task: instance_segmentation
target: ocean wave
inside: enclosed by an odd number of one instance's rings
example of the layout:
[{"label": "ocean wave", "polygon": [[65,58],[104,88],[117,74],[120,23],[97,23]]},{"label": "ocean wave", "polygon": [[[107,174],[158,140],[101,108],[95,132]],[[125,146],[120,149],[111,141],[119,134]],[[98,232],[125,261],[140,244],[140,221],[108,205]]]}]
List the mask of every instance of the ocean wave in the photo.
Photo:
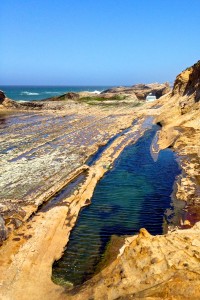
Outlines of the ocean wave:
[{"label": "ocean wave", "polygon": [[94,94],[99,94],[103,91],[94,90],[96,91],[88,92]]},{"label": "ocean wave", "polygon": [[24,91],[20,93],[22,94],[20,95],[29,95],[27,96],[32,95],[39,95],[39,93],[33,92]]},{"label": "ocean wave", "polygon": [[49,92],[45,91],[44,94],[59,94],[63,92]]}]

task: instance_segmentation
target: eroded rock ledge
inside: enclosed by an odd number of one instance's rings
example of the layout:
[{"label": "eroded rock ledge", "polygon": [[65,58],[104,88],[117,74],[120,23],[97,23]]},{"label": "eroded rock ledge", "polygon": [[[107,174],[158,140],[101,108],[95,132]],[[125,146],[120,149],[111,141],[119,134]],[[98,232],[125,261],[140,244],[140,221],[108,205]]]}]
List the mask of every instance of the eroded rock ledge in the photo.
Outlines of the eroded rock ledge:
[{"label": "eroded rock ledge", "polygon": [[[141,229],[139,235],[127,238],[125,244],[120,250],[118,258],[93,278],[87,282],[77,290],[71,292],[69,299],[175,299],[200,299],[200,292],[199,288],[200,284],[200,222],[196,223],[200,218],[200,114],[200,104],[198,95],[200,91],[199,81],[200,75],[200,66],[199,62],[179,75],[174,84],[173,92],[160,98],[156,103],[148,105],[149,110],[158,107],[156,121],[163,126],[158,138],[160,150],[170,146],[179,154],[181,166],[183,170],[182,175],[177,183],[177,189],[176,194],[177,198],[185,202],[185,215],[183,215],[180,226],[183,230],[174,229],[163,236],[151,236],[145,229]],[[148,109],[142,112],[147,113]]]},{"label": "eroded rock ledge", "polygon": [[200,221],[192,229],[186,230],[176,230],[169,234],[162,236],[151,236],[145,229],[141,229],[139,235],[127,238],[124,246],[120,249],[120,253],[117,259],[87,283],[77,290],[75,294],[70,294],[68,299],[84,300],[89,299],[192,299],[196,300],[200,298],[200,292],[199,288],[200,282],[200,268],[199,264],[200,256],[200,242],[199,238],[200,230]]}]

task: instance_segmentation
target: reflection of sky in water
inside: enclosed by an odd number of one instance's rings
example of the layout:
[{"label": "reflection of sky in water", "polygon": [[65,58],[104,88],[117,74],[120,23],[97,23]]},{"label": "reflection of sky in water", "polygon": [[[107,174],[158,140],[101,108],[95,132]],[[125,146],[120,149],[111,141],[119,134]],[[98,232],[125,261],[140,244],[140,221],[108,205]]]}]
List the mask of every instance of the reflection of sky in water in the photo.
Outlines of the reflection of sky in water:
[{"label": "reflection of sky in water", "polygon": [[98,262],[107,242],[113,234],[122,235],[128,235],[137,233],[140,228],[144,227],[152,234],[162,234],[162,228],[164,212],[170,205],[170,197],[172,190],[174,180],[179,171],[173,152],[169,150],[161,151],[156,162],[152,159],[150,152],[150,146],[157,128],[155,125],[154,128],[146,133],[135,145],[128,146],[117,161],[114,168],[106,174],[96,187],[92,200],[92,204],[82,210],[70,237],[66,252],[61,260],[55,264],[53,272],[54,276],[79,284],[94,272],[94,267]]}]

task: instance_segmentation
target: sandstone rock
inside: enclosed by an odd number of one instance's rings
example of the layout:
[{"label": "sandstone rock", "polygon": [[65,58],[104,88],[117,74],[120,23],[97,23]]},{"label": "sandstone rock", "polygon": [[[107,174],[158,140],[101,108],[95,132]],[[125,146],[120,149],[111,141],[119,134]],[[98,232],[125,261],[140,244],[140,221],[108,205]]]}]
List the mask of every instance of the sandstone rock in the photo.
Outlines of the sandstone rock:
[{"label": "sandstone rock", "polygon": [[137,84],[130,87],[118,87],[106,90],[101,93],[101,95],[112,94],[121,94],[134,95],[140,100],[145,100],[147,95],[148,95],[151,93],[156,96],[157,99],[164,95],[165,94],[171,91],[169,83],[160,84],[158,83],[153,83],[151,84]]},{"label": "sandstone rock", "polygon": [[183,114],[189,111],[196,102],[199,102],[200,98],[200,61],[197,62],[197,63],[192,66],[192,67],[188,68],[177,76],[174,85],[172,93],[172,96],[178,96],[183,98],[180,101],[180,109],[182,114]]},{"label": "sandstone rock", "polygon": [[180,94],[178,95],[183,96],[187,95],[188,96],[193,95],[194,97],[195,102],[198,102],[200,99],[200,61],[199,61],[191,67],[188,68],[177,76],[175,81],[172,93],[172,96],[176,95],[174,94]]},{"label": "sandstone rock", "polygon": [[152,236],[144,228],[140,232],[130,243],[128,243],[116,260],[94,277],[83,285],[72,297],[72,299],[82,300],[91,299],[142,299],[148,297],[152,297],[164,299],[199,299],[200,295],[199,284],[200,284],[199,263],[200,256],[199,247],[199,222],[193,229],[185,230],[177,230],[170,234],[161,236]]},{"label": "sandstone rock", "polygon": [[[200,299],[199,285],[200,285],[199,261],[200,257],[200,241],[199,237],[200,223],[194,223],[200,220],[200,193],[199,195],[200,162],[198,154],[200,147],[200,125],[199,118],[200,114],[199,87],[199,69],[200,63],[198,63],[178,76],[173,89],[173,93],[164,96],[157,102],[161,107],[159,110],[157,120],[162,126],[158,139],[158,143],[161,149],[168,147],[173,147],[175,151],[181,155],[182,159],[181,164],[183,172],[177,187],[176,196],[181,200],[185,201],[189,205],[185,209],[184,216],[180,221],[180,228],[194,227],[190,229],[182,230],[175,229],[167,234],[162,236],[151,236],[146,230],[142,229],[138,235],[127,239],[120,251],[117,259],[81,287],[72,297],[72,299],[128,299],[196,299]],[[149,93],[149,86],[137,85],[134,92],[139,97],[144,97],[145,93]],[[123,92],[121,87],[117,89],[106,91],[110,93]]]},{"label": "sandstone rock", "polygon": [[3,102],[2,103],[3,107],[7,108],[24,109],[41,109],[44,105],[44,103],[35,101],[25,102],[19,102],[12,100],[8,98],[5,98]]}]

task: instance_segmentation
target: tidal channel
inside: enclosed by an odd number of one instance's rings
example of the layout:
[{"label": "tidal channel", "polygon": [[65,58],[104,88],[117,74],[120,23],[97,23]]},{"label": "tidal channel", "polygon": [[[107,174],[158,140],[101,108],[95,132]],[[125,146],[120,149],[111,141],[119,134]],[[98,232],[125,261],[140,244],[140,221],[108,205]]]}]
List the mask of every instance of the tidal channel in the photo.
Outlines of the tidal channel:
[{"label": "tidal channel", "polygon": [[60,260],[54,263],[52,279],[56,282],[71,282],[75,286],[80,284],[91,277],[95,272],[97,266],[102,259],[107,245],[113,235],[123,236],[137,234],[140,228],[146,228],[152,235],[163,234],[163,224],[167,222],[165,214],[166,210],[170,208],[172,204],[172,200],[171,196],[175,179],[180,173],[180,169],[175,155],[171,149],[161,150],[156,161],[152,157],[150,149],[154,137],[159,127],[155,124],[150,130],[146,131],[144,135],[134,144],[127,146],[115,163],[112,169],[108,171],[104,177],[97,185],[91,200],[91,204],[81,210],[76,224],[71,233],[69,242],[66,251]]}]

